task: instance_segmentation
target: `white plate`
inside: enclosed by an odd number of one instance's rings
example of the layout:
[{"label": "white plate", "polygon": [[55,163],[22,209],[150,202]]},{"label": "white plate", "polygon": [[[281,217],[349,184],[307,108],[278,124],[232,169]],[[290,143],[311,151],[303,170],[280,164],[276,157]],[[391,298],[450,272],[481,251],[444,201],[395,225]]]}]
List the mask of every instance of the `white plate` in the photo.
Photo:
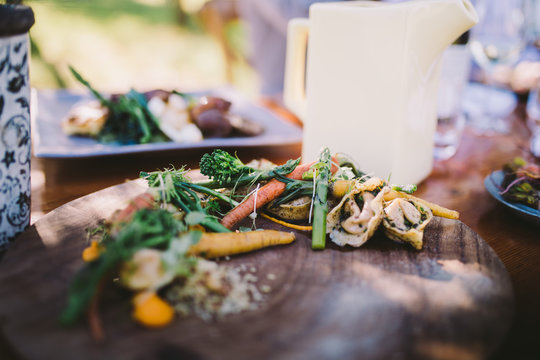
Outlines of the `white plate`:
[{"label": "white plate", "polygon": [[33,100],[32,134],[34,156],[41,158],[77,158],[103,156],[181,149],[204,148],[223,148],[238,147],[287,145],[300,143],[302,138],[302,132],[300,128],[276,116],[268,110],[251,102],[232,88],[225,88],[192,95],[213,95],[222,97],[232,102],[230,112],[244,117],[262,125],[265,130],[261,135],[252,137],[211,138],[195,143],[186,144],[170,142],[130,145],[102,144],[93,139],[81,137],[67,136],[61,128],[61,122],[73,105],[83,100],[94,98],[89,94],[79,94],[64,90],[38,91]]}]

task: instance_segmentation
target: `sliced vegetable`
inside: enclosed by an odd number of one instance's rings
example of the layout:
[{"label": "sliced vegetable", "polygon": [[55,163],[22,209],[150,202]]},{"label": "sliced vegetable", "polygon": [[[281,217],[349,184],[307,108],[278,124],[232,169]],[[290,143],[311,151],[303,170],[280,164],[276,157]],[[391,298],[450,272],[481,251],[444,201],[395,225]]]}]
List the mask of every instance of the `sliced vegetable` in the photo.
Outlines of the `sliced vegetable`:
[{"label": "sliced vegetable", "polygon": [[272,201],[266,206],[265,211],[270,214],[278,217],[285,220],[291,220],[295,221],[308,220],[311,212],[312,195],[308,196],[302,196],[295,199],[286,203],[275,205],[276,200]]}]

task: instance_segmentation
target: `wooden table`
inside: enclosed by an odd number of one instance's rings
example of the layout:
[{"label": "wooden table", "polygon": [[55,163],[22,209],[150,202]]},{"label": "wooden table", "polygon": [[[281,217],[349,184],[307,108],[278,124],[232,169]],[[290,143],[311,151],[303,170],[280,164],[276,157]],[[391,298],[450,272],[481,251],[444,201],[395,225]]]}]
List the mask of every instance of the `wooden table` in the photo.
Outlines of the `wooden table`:
[{"label": "wooden table", "polygon": [[[466,130],[458,153],[448,161],[436,163],[432,175],[420,185],[418,195],[426,199],[457,210],[461,213],[461,221],[468,225],[490,244],[508,269],[513,283],[516,300],[515,320],[506,341],[495,355],[494,359],[540,359],[540,351],[536,343],[540,335],[540,228],[516,217],[491,197],[485,190],[483,184],[484,177],[517,155],[523,154],[529,134],[522,120],[523,116],[519,111],[512,117],[514,130],[512,135],[487,137],[474,135],[470,130]],[[152,170],[173,165],[177,167],[184,164],[195,169],[204,150],[194,150],[104,158],[67,160],[33,159],[32,168],[32,222],[59,206],[89,193],[136,178],[140,170]],[[283,147],[251,148],[238,149],[237,155],[244,161],[264,157],[278,163],[300,156],[301,145]],[[0,338],[0,359],[17,359],[7,343]]]}]

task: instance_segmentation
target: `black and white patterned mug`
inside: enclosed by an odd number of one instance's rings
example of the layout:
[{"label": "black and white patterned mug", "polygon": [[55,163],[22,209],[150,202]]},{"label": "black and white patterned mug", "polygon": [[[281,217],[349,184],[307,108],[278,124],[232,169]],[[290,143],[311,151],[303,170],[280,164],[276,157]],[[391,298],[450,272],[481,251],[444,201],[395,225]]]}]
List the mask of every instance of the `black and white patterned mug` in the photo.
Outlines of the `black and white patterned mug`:
[{"label": "black and white patterned mug", "polygon": [[31,151],[30,128],[30,100],[29,67],[29,45],[28,31],[34,22],[34,14],[30,8],[19,5],[1,4],[0,9],[0,254],[5,250],[11,241],[30,224],[30,165]]}]

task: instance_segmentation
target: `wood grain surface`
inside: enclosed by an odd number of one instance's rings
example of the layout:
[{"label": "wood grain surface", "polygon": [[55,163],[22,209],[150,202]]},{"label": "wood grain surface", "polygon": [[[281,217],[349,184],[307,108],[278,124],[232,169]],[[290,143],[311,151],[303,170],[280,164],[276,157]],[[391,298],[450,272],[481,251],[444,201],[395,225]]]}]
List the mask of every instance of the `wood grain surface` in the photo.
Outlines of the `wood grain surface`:
[{"label": "wood grain surface", "polygon": [[[157,330],[143,329],[130,320],[130,301],[112,285],[107,290],[100,304],[107,342],[98,344],[93,341],[84,322],[71,328],[61,328],[56,320],[65,303],[67,286],[75,271],[83,265],[79,255],[85,246],[85,230],[127,203],[128,199],[145,190],[138,180],[109,188],[68,203],[44,216],[19,238],[0,265],[0,325],[4,335],[19,357],[26,359],[312,359],[401,359],[418,358],[441,359],[485,359],[502,340],[511,323],[514,299],[508,273],[495,253],[475,232],[459,221],[435,218],[426,230],[424,250],[419,251],[391,241],[379,233],[360,249],[339,248],[331,245],[325,251],[315,252],[310,249],[310,240],[305,233],[298,233],[297,241],[291,245],[264,250],[236,257],[221,263],[227,266],[247,265],[255,268],[259,286],[268,285],[271,289],[259,309],[209,322],[193,317],[179,318],[168,328]],[[258,219],[258,226],[278,227]]]}]

